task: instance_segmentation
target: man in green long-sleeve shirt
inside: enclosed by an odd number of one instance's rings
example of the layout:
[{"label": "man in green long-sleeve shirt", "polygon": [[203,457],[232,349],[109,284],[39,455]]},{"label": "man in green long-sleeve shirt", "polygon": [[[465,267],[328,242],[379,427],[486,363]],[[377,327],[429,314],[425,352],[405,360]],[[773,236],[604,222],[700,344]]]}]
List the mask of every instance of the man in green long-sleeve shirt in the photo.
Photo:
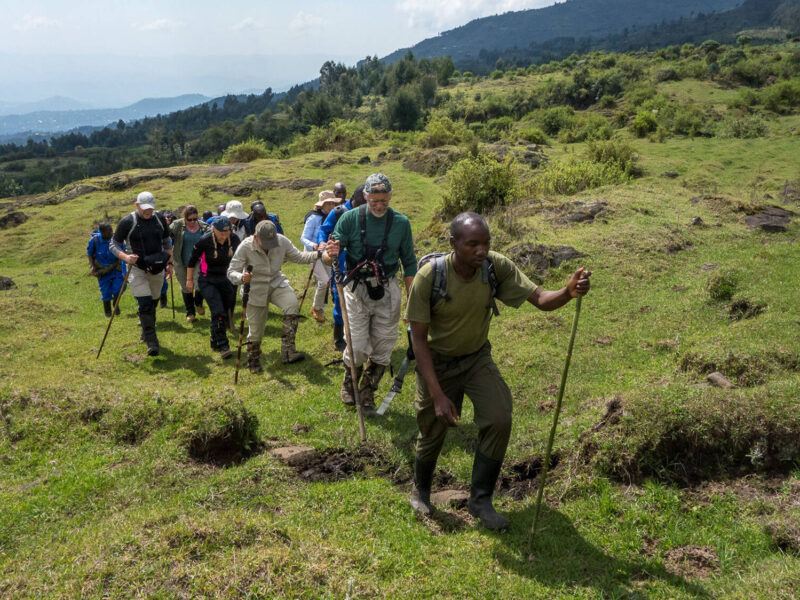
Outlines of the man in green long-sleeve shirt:
[{"label": "man in green long-sleeve shirt", "polygon": [[356,367],[357,380],[353,381],[349,367],[349,352],[344,353],[345,373],[341,391],[341,400],[347,405],[354,405],[353,386],[358,386],[363,412],[368,417],[375,417],[374,394],[390,360],[392,351],[399,335],[398,324],[401,313],[401,295],[397,275],[402,264],[404,283],[407,295],[417,269],[410,224],[407,217],[388,207],[393,190],[390,181],[383,173],[369,175],[365,183],[364,192],[367,204],[343,214],[337,223],[330,243],[323,258],[329,265],[342,249],[347,251],[347,273],[344,295],[352,342],[353,359]]}]

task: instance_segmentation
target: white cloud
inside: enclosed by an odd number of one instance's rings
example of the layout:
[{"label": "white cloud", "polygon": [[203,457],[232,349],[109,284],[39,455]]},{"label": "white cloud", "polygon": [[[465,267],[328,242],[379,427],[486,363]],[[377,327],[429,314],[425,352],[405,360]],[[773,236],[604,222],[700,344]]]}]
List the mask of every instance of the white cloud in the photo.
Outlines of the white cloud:
[{"label": "white cloud", "polygon": [[35,30],[42,30],[56,28],[60,28],[62,25],[60,21],[46,17],[40,16],[25,15],[20,21],[13,26],[14,29],[18,31],[25,32]]},{"label": "white cloud", "polygon": [[440,30],[460,26],[476,18],[513,11],[525,10],[533,8],[538,8],[552,4],[554,0],[450,0],[446,2],[430,2],[430,0],[399,0],[395,6],[396,10],[407,15],[409,26],[427,28]]},{"label": "white cloud", "polygon": [[324,22],[323,19],[314,15],[300,11],[292,20],[289,25],[290,29],[295,32],[302,32],[322,26]]},{"label": "white cloud", "polygon": [[164,18],[161,18],[148,23],[132,23],[131,27],[136,30],[145,32],[156,31],[174,31],[185,27],[185,23],[181,21],[176,21]]},{"label": "white cloud", "polygon": [[233,31],[254,30],[262,29],[264,26],[263,24],[251,17],[247,17],[229,28]]}]

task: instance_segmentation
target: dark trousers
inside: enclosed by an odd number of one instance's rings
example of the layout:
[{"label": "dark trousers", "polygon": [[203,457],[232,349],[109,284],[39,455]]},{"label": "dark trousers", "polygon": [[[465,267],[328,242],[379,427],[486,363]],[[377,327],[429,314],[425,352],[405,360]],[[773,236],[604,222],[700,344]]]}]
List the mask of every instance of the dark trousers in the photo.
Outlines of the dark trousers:
[{"label": "dark trousers", "polygon": [[217,317],[227,317],[228,310],[232,311],[235,305],[235,288],[226,277],[208,277],[200,275],[198,285],[203,298],[205,299],[209,307],[212,318]]},{"label": "dark trousers", "polygon": [[[484,455],[495,460],[502,460],[508,444],[512,422],[512,397],[509,389],[492,358],[490,345],[488,341],[478,352],[462,357],[446,357],[432,352],[437,379],[443,391],[454,404],[460,416],[465,393],[473,403],[475,423],[478,427],[478,450]],[[436,416],[433,400],[421,375],[417,371],[415,405],[419,433],[416,444],[416,459],[426,462],[435,462],[443,445],[448,428],[447,424]]]}]

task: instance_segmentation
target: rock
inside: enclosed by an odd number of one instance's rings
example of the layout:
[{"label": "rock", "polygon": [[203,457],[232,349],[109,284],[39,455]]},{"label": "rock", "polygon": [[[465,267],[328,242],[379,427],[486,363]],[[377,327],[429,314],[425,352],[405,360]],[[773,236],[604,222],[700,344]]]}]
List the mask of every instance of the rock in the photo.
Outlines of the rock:
[{"label": "rock", "polygon": [[14,211],[0,217],[0,229],[12,228],[20,225],[26,222],[30,218],[21,211]]},{"label": "rock", "polygon": [[791,222],[791,217],[796,216],[793,212],[777,207],[771,206],[758,213],[746,216],[745,221],[750,228],[760,228],[765,231],[771,233],[785,232],[788,226]]},{"label": "rock", "polygon": [[800,183],[796,182],[791,182],[787,180],[781,193],[781,198],[782,202],[787,203],[791,203],[800,202]]},{"label": "rock", "polygon": [[562,222],[591,222],[598,216],[602,216],[603,212],[608,205],[608,202],[601,200],[600,201],[590,202],[575,201],[564,204],[561,208],[562,215],[555,220]]},{"label": "rock", "polygon": [[315,451],[311,448],[303,446],[288,446],[274,449],[269,452],[271,454],[283,462],[290,466],[297,466],[306,463],[311,457],[315,455]]},{"label": "rock", "polygon": [[387,153],[384,151],[383,151],[379,153],[377,157],[378,159],[382,159],[386,157]]},{"label": "rock", "polygon": [[663,173],[663,176],[667,178],[673,179],[678,177],[679,175],[677,172],[669,171]]},{"label": "rock", "polygon": [[371,162],[371,160],[369,156],[366,155],[362,157],[357,161],[357,164],[366,164]]},{"label": "rock", "polygon": [[612,338],[611,338],[607,336],[603,336],[596,338],[595,342],[599,345],[605,346],[609,345],[613,342]]},{"label": "rock", "polygon": [[527,267],[539,276],[544,276],[549,269],[557,267],[563,263],[574,259],[586,256],[579,252],[574,248],[570,246],[548,246],[539,244],[525,243],[511,247],[507,250],[507,254],[514,258],[513,260],[524,267]]},{"label": "rock", "polygon": [[440,148],[418,150],[414,151],[403,163],[403,167],[408,170],[432,177],[438,175],[444,175],[452,164],[464,157],[464,152],[460,148],[450,147],[444,147]]},{"label": "rock", "polygon": [[701,217],[697,216],[695,216],[691,221],[689,225],[693,227],[701,227],[705,225],[705,224]]},{"label": "rock", "polygon": [[431,494],[431,503],[436,506],[448,506],[456,508],[461,508],[465,507],[469,499],[469,492],[464,490],[446,489]]},{"label": "rock", "polygon": [[718,372],[713,372],[708,374],[706,378],[708,382],[717,387],[728,389],[737,387],[728,379],[722,374]]},{"label": "rock", "polygon": [[7,290],[14,289],[17,287],[14,281],[9,278],[4,276],[0,276],[0,290]]},{"label": "rock", "polygon": [[400,150],[396,147],[391,147],[388,151],[389,154],[399,154],[400,152]]},{"label": "rock", "polygon": [[318,179],[301,179],[292,181],[288,186],[288,189],[293,190],[297,190],[304,189],[321,187],[325,183],[324,180]]},{"label": "rock", "polygon": [[709,263],[705,263],[699,268],[703,271],[710,271],[715,269],[719,267],[719,263],[715,262],[711,262]]}]

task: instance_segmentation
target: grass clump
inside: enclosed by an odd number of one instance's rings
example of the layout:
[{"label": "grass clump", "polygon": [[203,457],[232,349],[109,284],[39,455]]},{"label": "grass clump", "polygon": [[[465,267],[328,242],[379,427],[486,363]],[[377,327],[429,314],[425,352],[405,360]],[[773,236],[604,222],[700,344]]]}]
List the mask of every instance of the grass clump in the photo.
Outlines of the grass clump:
[{"label": "grass clump", "polygon": [[557,162],[548,164],[534,180],[532,186],[534,191],[540,194],[563,195],[573,195],[582,191],[608,185],[620,184],[628,181],[632,178],[620,165],[614,162],[603,163],[590,160],[573,159],[567,162]]},{"label": "grass clump", "polygon": [[[116,443],[139,444],[154,431],[162,426],[169,419],[166,408],[159,395],[142,400],[129,398],[124,398],[104,411],[99,421],[100,430],[110,434]],[[90,415],[81,413],[82,417]]]},{"label": "grass clump", "polygon": [[238,400],[228,396],[188,407],[179,435],[190,457],[203,461],[228,463],[240,460],[250,455],[258,448],[260,443],[258,435],[259,419]]},{"label": "grass clump", "polygon": [[464,211],[474,211],[480,213],[485,213],[493,209],[511,204],[519,196],[518,165],[512,158],[502,162],[486,154],[480,153],[475,156],[460,160],[449,170],[449,186],[443,198],[442,213],[445,218],[450,218]]},{"label": "grass clump", "polygon": [[227,148],[223,155],[223,162],[228,163],[246,163],[265,158],[270,154],[265,141],[253,138],[249,139],[238,144],[233,145]]},{"label": "grass clump", "polygon": [[605,418],[582,436],[581,455],[602,473],[624,482],[639,482],[647,478],[683,483],[749,473],[788,472],[800,462],[800,447],[796,444],[800,431],[800,417],[793,402],[776,398],[765,391],[747,393],[715,390],[664,389],[659,396],[644,396],[608,407]]},{"label": "grass clump", "polygon": [[591,161],[601,164],[615,165],[629,175],[636,176],[640,174],[640,170],[637,164],[639,159],[638,155],[632,145],[626,142],[619,140],[609,140],[605,141],[594,141],[589,143],[587,149],[587,156]]},{"label": "grass clump", "polygon": [[726,271],[710,277],[707,282],[707,289],[711,300],[722,302],[731,300],[737,288],[739,278],[737,273],[733,271]]},{"label": "grass clump", "polygon": [[335,151],[346,152],[361,147],[373,145],[375,141],[374,131],[364,122],[356,120],[337,119],[325,126],[312,126],[308,134],[299,138],[289,146],[290,153],[294,155],[313,152],[326,151]]}]

